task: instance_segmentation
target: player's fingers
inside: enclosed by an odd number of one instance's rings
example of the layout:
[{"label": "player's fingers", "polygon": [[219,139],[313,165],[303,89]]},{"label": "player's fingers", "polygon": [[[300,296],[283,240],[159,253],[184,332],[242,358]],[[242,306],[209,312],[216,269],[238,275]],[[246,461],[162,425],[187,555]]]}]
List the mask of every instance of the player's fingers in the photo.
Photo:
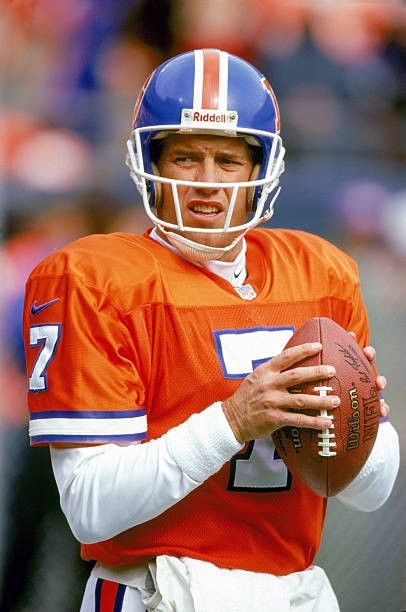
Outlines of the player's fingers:
[{"label": "player's fingers", "polygon": [[386,417],[388,416],[390,412],[390,408],[383,398],[380,401],[380,411],[381,417]]},{"label": "player's fingers", "polygon": [[291,393],[287,394],[283,394],[280,405],[281,408],[297,412],[304,410],[319,411],[323,409],[329,410],[333,410],[340,405],[340,398],[335,395],[325,395],[325,396],[296,393]]},{"label": "player's fingers", "polygon": [[378,375],[376,378],[376,385],[378,389],[378,391],[383,391],[385,388],[387,384],[387,380],[385,376],[381,375]]},{"label": "player's fingers", "polygon": [[373,364],[375,363],[376,357],[376,352],[375,348],[371,346],[368,346],[363,349],[364,354],[367,358],[370,363]]},{"label": "player's fingers", "polygon": [[334,367],[329,365],[319,365],[315,366],[297,367],[280,373],[277,380],[277,383],[280,388],[288,388],[303,384],[304,383],[312,381],[318,381],[328,379],[334,376],[336,372]]},{"label": "player's fingers", "polygon": [[280,427],[289,426],[301,428],[324,429],[332,427],[333,423],[333,416],[324,416],[320,415],[314,416],[310,416],[300,412],[284,412],[282,418]]},{"label": "player's fingers", "polygon": [[291,367],[295,364],[309,357],[314,356],[320,352],[322,348],[321,343],[317,342],[312,343],[306,343],[285,349],[279,354],[265,364],[264,366],[273,371],[283,371]]}]

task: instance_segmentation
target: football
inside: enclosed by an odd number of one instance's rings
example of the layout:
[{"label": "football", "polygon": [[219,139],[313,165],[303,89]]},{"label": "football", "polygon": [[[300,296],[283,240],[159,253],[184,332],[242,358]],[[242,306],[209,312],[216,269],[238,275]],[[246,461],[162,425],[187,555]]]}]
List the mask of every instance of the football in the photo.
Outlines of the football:
[{"label": "football", "polygon": [[[322,342],[322,350],[318,355],[304,360],[294,366],[331,365],[335,367],[336,373],[334,377],[324,381],[318,381],[289,389],[290,393],[323,394],[339,395],[341,402],[340,406],[331,412],[321,411],[325,415],[333,415],[334,428],[322,430],[288,427],[276,430],[272,436],[278,453],[291,473],[315,493],[324,497],[334,496],[346,487],[361,470],[371,451],[376,438],[380,416],[380,398],[375,383],[375,375],[369,362],[353,337],[337,323],[327,317],[317,317],[309,320],[295,332],[286,345],[286,348],[309,342]],[[315,415],[314,410],[306,413]]]}]

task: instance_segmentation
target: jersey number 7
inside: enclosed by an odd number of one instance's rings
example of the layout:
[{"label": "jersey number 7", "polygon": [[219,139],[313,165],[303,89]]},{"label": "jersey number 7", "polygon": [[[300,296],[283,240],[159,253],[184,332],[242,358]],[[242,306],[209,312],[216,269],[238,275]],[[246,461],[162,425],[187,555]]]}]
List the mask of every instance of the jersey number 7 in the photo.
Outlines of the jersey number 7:
[{"label": "jersey number 7", "polygon": [[41,347],[29,378],[29,390],[33,392],[44,391],[48,390],[46,371],[53,357],[60,339],[62,326],[61,324],[45,324],[30,327],[30,347],[40,346]]},{"label": "jersey number 7", "polygon": [[[294,327],[258,327],[254,328],[231,330],[219,330],[213,332],[217,355],[221,365],[224,378],[243,379],[260,364],[279,354],[294,332]],[[291,476],[282,460],[277,453],[272,438],[253,440],[249,443],[245,450],[232,458],[228,489],[238,491],[265,492],[274,492],[289,489],[291,484]]]}]

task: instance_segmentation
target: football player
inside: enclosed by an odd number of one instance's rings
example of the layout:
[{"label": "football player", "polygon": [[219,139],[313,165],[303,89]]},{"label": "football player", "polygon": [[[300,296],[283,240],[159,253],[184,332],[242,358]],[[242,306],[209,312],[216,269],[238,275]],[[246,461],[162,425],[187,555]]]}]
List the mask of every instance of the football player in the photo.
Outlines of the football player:
[{"label": "football player", "polygon": [[[326,503],[291,475],[277,454],[270,434],[284,425],[322,429],[329,427],[340,398],[288,393],[288,387],[308,381],[323,380],[335,375],[331,366],[299,367],[294,365],[322,349],[317,342],[283,350],[293,332],[312,316],[329,316],[355,335],[371,362],[376,355],[369,343],[368,320],[355,261],[327,241],[301,231],[256,227],[271,218],[284,165],[278,105],[269,81],[248,62],[220,50],[204,49],[178,54],[158,67],[147,80],[136,102],[126,161],[153,226],[143,236],[121,233],[85,237],[52,254],[33,270],[27,283],[24,319],[28,375],[31,445],[49,444],[62,507],[84,559],[97,561],[86,587],[81,612],[157,610],[200,611],[290,610],[332,612],[340,608],[324,570],[313,564],[321,539]],[[381,506],[390,494],[399,465],[398,435],[387,419],[388,407],[382,402],[382,419],[373,451],[361,472],[338,497],[351,507],[368,512]],[[382,391],[386,380],[378,375],[377,384]]]}]

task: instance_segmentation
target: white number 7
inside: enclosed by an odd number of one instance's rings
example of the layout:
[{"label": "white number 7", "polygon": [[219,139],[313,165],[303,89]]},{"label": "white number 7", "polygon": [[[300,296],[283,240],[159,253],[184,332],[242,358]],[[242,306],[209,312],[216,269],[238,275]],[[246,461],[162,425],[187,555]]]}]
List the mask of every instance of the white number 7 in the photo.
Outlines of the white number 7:
[{"label": "white number 7", "polygon": [[46,324],[44,325],[32,326],[30,329],[30,346],[35,347],[43,344],[40,350],[29,378],[29,391],[46,391],[48,388],[46,371],[49,364],[53,357],[60,338],[61,324]]},{"label": "white number 7", "polygon": [[[217,330],[213,332],[217,355],[221,365],[224,378],[242,379],[252,372],[257,365],[272,358],[280,352],[293,333],[294,329],[290,327],[261,327],[232,330]],[[281,458],[277,455],[273,441],[271,437],[250,442],[245,452],[238,454],[232,458],[229,485],[229,490],[262,492],[269,491],[281,491],[291,488],[291,476]]]}]

